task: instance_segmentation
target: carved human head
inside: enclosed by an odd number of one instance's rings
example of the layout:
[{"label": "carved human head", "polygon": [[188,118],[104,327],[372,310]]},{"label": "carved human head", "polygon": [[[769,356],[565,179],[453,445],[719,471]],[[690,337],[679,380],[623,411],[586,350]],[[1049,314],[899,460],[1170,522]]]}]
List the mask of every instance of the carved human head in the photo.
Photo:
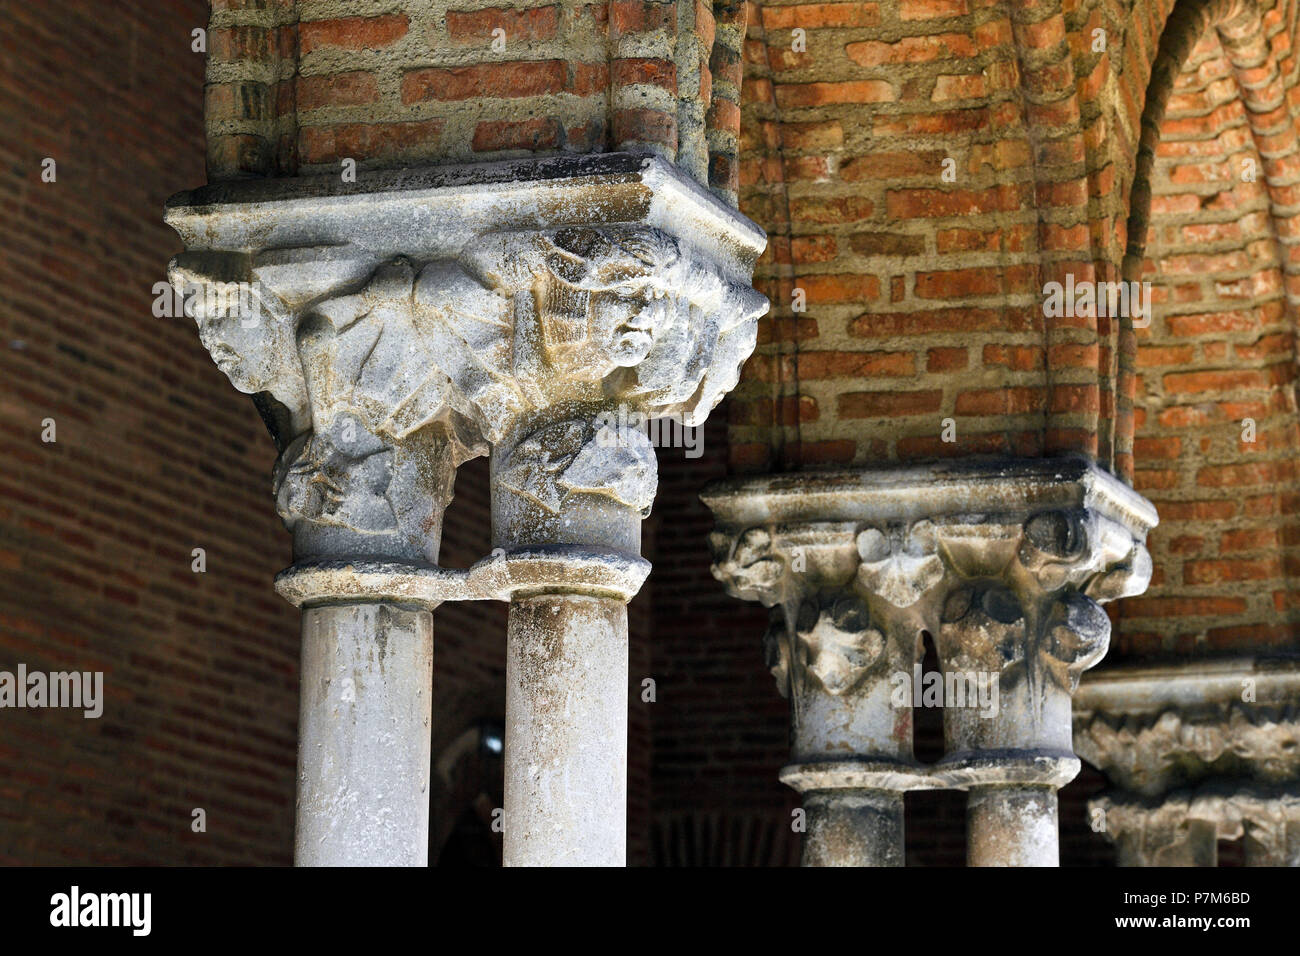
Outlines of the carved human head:
[{"label": "carved human head", "polygon": [[560,230],[543,240],[546,274],[538,292],[538,311],[544,345],[552,360],[583,371],[588,378],[600,378],[617,367],[634,367],[645,359],[669,315],[671,290],[668,272],[680,256],[675,241],[657,230],[642,227],[570,228]]},{"label": "carved human head", "polygon": [[238,390],[249,394],[284,391],[287,383],[301,377],[294,340],[292,324],[285,309],[275,296],[253,282],[236,278],[237,268],[214,253],[200,262],[195,255],[177,256],[169,266],[169,281],[182,294],[186,313],[195,320],[202,344],[218,367]]}]

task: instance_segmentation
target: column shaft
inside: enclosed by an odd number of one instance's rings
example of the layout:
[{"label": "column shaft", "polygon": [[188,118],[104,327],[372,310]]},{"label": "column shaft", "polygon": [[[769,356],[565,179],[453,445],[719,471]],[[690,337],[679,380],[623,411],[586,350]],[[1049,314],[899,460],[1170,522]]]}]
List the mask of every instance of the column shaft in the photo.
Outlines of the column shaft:
[{"label": "column shaft", "polygon": [[297,818],[295,861],[298,866],[426,866],[428,858],[433,633],[431,612],[385,604],[362,604],[307,608],[303,612]]},{"label": "column shaft", "polygon": [[804,798],[807,828],[803,842],[801,866],[833,867],[904,866],[904,793],[879,790],[827,790],[807,793]]},{"label": "column shaft", "polygon": [[1058,830],[1058,806],[1055,788],[1043,786],[1019,787],[972,787],[969,794],[967,809],[968,846],[967,861],[969,866],[1059,867]]},{"label": "column shaft", "polygon": [[624,866],[626,857],[628,690],[628,638],[626,605],[620,600],[578,595],[543,595],[512,600],[508,625],[505,775],[504,860],[506,866]]}]

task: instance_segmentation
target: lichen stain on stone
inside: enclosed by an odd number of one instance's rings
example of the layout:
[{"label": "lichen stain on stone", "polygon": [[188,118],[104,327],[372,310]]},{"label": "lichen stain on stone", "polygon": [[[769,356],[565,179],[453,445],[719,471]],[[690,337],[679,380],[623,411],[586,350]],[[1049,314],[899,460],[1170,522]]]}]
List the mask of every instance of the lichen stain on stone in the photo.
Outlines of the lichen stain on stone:
[{"label": "lichen stain on stone", "polygon": [[387,649],[390,628],[392,627],[391,614],[387,608],[379,608],[379,619],[375,631],[375,642],[378,652],[378,663],[380,672],[383,673]]}]

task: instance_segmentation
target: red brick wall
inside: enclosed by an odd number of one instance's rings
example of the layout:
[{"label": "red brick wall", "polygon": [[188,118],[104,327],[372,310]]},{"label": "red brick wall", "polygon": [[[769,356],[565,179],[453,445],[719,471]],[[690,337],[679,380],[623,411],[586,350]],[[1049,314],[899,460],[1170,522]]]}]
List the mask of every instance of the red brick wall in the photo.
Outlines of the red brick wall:
[{"label": "red brick wall", "polygon": [[[0,578],[0,670],[103,670],[106,702],[99,720],[68,710],[0,709],[0,862],[31,864],[284,864],[291,860],[298,661],[297,613],[271,591],[270,580],[289,561],[289,539],[275,515],[268,489],[273,448],[251,403],[232,389],[201,348],[192,321],[152,316],[153,290],[179,245],[160,215],[168,194],[203,182],[202,55],[191,51],[190,31],[207,23],[203,2],[128,4],[105,17],[102,5],[61,0],[45,4],[7,4],[0,28],[6,79],[0,86],[0,189],[7,198],[0,258]],[[57,161],[57,182],[41,182],[41,163],[47,156]],[[206,549],[207,573],[191,571],[191,550]],[[207,833],[191,832],[191,810],[207,812]],[[56,443],[40,440],[45,417],[56,420]]]},{"label": "red brick wall", "polygon": [[[1048,281],[1119,279],[1144,107],[1164,28],[1174,5],[1166,0],[1126,7],[1101,0],[993,3],[988,0],[854,1],[833,3],[765,3],[751,12],[741,158],[741,207],[773,235],[758,281],[775,306],[733,406],[733,467],[758,470],[986,454],[1040,455],[1083,450],[1124,475],[1131,471],[1132,412],[1116,393],[1132,383],[1120,367],[1121,323],[1105,318],[1045,317],[1040,292]],[[1263,4],[1255,39],[1279,59],[1283,86],[1294,87],[1294,3]],[[1257,70],[1247,97],[1271,98],[1273,88]],[[1210,6],[1240,26],[1237,8],[1224,0]],[[944,420],[951,419],[956,441],[943,441]]]},{"label": "red brick wall", "polygon": [[798,850],[789,830],[789,808],[797,806],[797,796],[777,780],[777,772],[788,758],[788,709],[763,661],[762,642],[769,615],[761,606],[732,599],[711,575],[707,537],[713,526],[713,516],[697,497],[705,484],[726,474],[726,403],[701,430],[703,455],[690,460],[681,449],[659,448],[660,485],[652,520],[656,536],[655,566],[649,582],[653,607],[652,660],[660,698],[653,706],[653,759],[654,861],[683,864],[710,862],[709,847],[743,858],[744,849],[733,842],[746,834],[750,851],[775,860]]},{"label": "red brick wall", "polygon": [[[1144,274],[1153,282],[1156,308],[1151,327],[1138,332],[1135,459],[1135,487],[1156,504],[1162,518],[1150,541],[1156,572],[1146,595],[1122,602],[1114,656],[1192,655],[1295,646],[1300,609],[1297,597],[1297,491],[1294,309],[1288,306],[1265,169],[1233,72],[1217,36],[1211,31],[1192,51],[1169,99],[1152,179],[1153,195]],[[1248,440],[1246,419],[1253,423],[1254,441]]]},{"label": "red brick wall", "polygon": [[632,149],[660,152],[734,201],[743,5],[719,1],[716,7],[694,0],[642,0],[523,2],[484,7],[450,0],[408,0],[360,7],[338,0],[214,0],[207,96],[209,174],[213,180],[237,176],[336,171],[348,157],[365,166],[477,160],[516,155]]},{"label": "red brick wall", "polygon": [[[753,470],[999,453],[1037,455],[1078,449],[1111,459],[1116,326],[1105,319],[1047,319],[1039,303],[1042,285],[1071,272],[1078,280],[1107,278],[1118,270],[1125,210],[1113,155],[1126,134],[1116,123],[1110,54],[1087,43],[1093,29],[1108,28],[1116,45],[1126,22],[1099,4],[995,4],[979,0],[765,4],[751,16],[741,162],[741,208],[767,228],[773,239],[757,283],[776,303],[757,357],[750,362],[733,408],[733,466]],[[955,425],[956,441],[943,441],[944,419]]]}]

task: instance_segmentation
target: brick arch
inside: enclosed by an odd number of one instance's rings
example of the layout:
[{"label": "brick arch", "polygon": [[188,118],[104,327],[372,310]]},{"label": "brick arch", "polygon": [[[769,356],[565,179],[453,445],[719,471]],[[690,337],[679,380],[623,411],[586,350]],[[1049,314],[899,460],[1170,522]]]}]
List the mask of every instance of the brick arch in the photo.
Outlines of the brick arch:
[{"label": "brick arch", "polygon": [[757,811],[730,808],[724,811],[677,811],[660,815],[653,823],[651,839],[651,866],[798,866],[800,842],[795,836],[788,821],[790,816],[765,810]]},{"label": "brick arch", "polygon": [[[1031,167],[1039,226],[1040,281],[1115,281],[1121,277],[1128,189],[1133,173],[1138,107],[1127,87],[1144,89],[1156,54],[1155,43],[1175,0],[1136,4],[1098,0],[1074,4],[1014,1],[1009,7],[1024,108],[1021,120],[1034,148]],[[1048,419],[1044,451],[1086,450],[1112,470],[1116,469],[1116,391],[1119,374],[1120,324],[1110,317],[1044,319]],[[1083,374],[1095,373],[1095,381],[1084,381]]]},{"label": "brick arch", "polygon": [[1142,119],[1152,85],[1152,75],[1160,54],[1160,43],[1165,36],[1177,0],[1155,0],[1148,2],[1133,0],[1104,0],[1103,27],[1113,39],[1108,44],[1113,65],[1112,75],[1108,78],[1110,147],[1116,163],[1121,215],[1126,222],[1135,177],[1138,151],[1142,133]]},{"label": "brick arch", "polygon": [[[1141,235],[1130,234],[1129,255],[1143,257],[1132,273],[1151,282],[1155,306],[1150,327],[1134,332],[1134,487],[1156,503],[1162,520],[1148,540],[1157,569],[1147,595],[1120,603],[1114,653],[1117,658],[1259,651],[1292,643],[1298,632],[1297,530],[1289,519],[1299,502],[1296,465],[1300,434],[1296,416],[1294,325],[1286,297],[1286,245],[1278,242],[1278,177],[1266,177],[1257,115],[1237,84],[1241,66],[1213,20],[1182,49],[1178,70],[1159,93],[1161,120],[1146,160]],[[1258,177],[1241,175],[1253,163]]]},{"label": "brick arch", "polygon": [[[1300,184],[1300,146],[1291,99],[1295,89],[1294,69],[1283,70],[1282,63],[1292,61],[1289,29],[1274,30],[1270,43],[1266,19],[1273,25],[1295,21],[1296,5],[1263,12],[1255,0],[1179,0],[1169,17],[1157,51],[1145,100],[1127,221],[1123,276],[1128,280],[1140,279],[1151,224],[1152,176],[1169,103],[1188,58],[1208,33],[1216,36],[1225,54],[1246,116],[1270,202],[1273,236],[1279,241],[1291,316],[1300,300],[1300,280],[1292,275],[1287,247],[1300,233]],[[1130,318],[1121,322],[1119,350],[1117,429],[1117,467],[1123,476],[1132,480],[1136,340]]]},{"label": "brick arch", "polygon": [[[1092,25],[1100,22],[1101,6],[1066,11],[1066,4],[1012,0],[1009,12],[1023,106],[1020,120],[1029,139],[1037,226],[1039,288],[1050,282],[1109,280],[1115,278],[1117,257],[1112,229],[1106,227],[1104,200],[1113,187],[1113,174],[1096,108],[1096,94],[1110,64],[1105,51],[1093,51],[1088,39]],[[1043,317],[1046,410],[1044,453],[1084,451],[1107,463],[1111,462],[1110,434],[1101,426],[1113,417],[1115,331],[1109,317]]]},{"label": "brick arch", "polygon": [[[758,5],[751,20],[742,151],[741,208],[768,229],[772,242],[756,281],[775,303],[760,348],[732,405],[733,463],[738,467],[795,467],[984,454],[1040,455],[1083,450],[1110,464],[1117,332],[1106,318],[1046,319],[1037,299],[1045,283],[1068,274],[1082,281],[1117,277],[1121,255],[1115,165],[1098,92],[1109,76],[1109,58],[1082,39],[1101,18],[1104,2],[985,5],[955,0],[904,5],[844,2]],[[953,419],[964,440],[945,445],[935,422]],[[937,164],[944,155],[956,159],[958,180],[940,183]],[[791,50],[789,31],[807,27],[808,52]],[[789,308],[796,287],[809,293],[807,315]]]}]

